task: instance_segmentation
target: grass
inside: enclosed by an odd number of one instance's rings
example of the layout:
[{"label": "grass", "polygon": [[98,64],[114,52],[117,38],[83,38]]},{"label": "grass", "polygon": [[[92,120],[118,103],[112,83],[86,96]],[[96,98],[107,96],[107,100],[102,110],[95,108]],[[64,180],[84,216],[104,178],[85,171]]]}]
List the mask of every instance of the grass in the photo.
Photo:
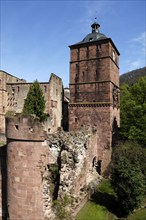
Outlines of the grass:
[{"label": "grass", "polygon": [[127,220],[145,220],[146,218],[146,208],[144,208],[142,209],[137,211],[131,214],[127,217]]},{"label": "grass", "polygon": [[111,208],[116,206],[115,198],[115,194],[111,186],[110,181],[105,181],[100,184],[96,193],[92,196],[90,202],[89,200],[76,216],[76,220],[113,220],[118,219]]},{"label": "grass", "polygon": [[105,180],[99,185],[97,190],[91,198],[80,211],[77,215],[75,220],[114,220],[118,219],[123,220],[145,220],[146,218],[146,209],[144,208],[135,212],[131,214],[126,218],[118,218],[120,212],[119,212],[117,203],[116,196],[112,187],[109,180]]},{"label": "grass", "polygon": [[104,206],[98,205],[91,201],[88,201],[82,209],[78,214],[76,218],[76,220],[97,220],[95,219],[100,220],[114,220],[116,219],[114,215],[113,215],[109,212],[108,211]]}]

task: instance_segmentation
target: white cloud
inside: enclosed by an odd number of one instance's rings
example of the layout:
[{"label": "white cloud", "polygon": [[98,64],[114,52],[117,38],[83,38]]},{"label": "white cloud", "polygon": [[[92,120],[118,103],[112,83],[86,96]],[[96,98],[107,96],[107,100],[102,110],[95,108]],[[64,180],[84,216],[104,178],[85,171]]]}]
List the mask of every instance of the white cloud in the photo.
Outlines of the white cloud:
[{"label": "white cloud", "polygon": [[127,51],[127,58],[128,58],[124,63],[127,67],[128,71],[129,71],[140,68],[146,66],[146,32],[142,32],[144,33],[141,33],[132,39],[130,40],[129,45],[129,51]]},{"label": "white cloud", "polygon": [[140,68],[141,67],[143,67],[143,61],[140,59],[138,59],[132,62],[130,62],[129,67],[129,71]]},{"label": "white cloud", "polygon": [[136,47],[136,46],[139,47],[140,51],[139,49],[139,52],[146,54],[146,32],[141,33],[139,36],[138,36],[132,39],[131,41],[132,45]]},{"label": "white cloud", "polygon": [[139,36],[138,36],[131,41],[133,41],[138,42],[144,45],[145,45],[146,41],[146,32],[141,33]]}]

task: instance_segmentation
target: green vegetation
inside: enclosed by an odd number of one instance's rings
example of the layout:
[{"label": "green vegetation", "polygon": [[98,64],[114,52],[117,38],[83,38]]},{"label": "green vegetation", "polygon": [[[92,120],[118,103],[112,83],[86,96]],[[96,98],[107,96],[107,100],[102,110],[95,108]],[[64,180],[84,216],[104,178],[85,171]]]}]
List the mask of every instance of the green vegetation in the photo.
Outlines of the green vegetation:
[{"label": "green vegetation", "polygon": [[77,215],[76,218],[76,220],[117,220],[115,219],[124,220],[145,220],[146,213],[146,209],[141,209],[127,216],[129,217],[125,218],[122,218],[120,214],[121,214],[120,211],[121,207],[118,202],[116,193],[115,193],[111,183],[110,180],[103,180],[99,185],[95,194],[91,197],[90,201],[87,202]]},{"label": "green vegetation", "polygon": [[76,220],[97,220],[95,219],[104,220],[113,220],[117,219],[116,216],[113,211],[113,207],[115,210],[117,206],[116,203],[116,197],[113,188],[112,188],[109,180],[108,180],[101,182],[98,187],[97,190],[91,198],[80,211],[77,215],[76,218]]},{"label": "green vegetation", "polygon": [[46,114],[44,113],[45,107],[45,101],[43,93],[37,80],[30,86],[30,87],[29,91],[27,95],[27,97],[24,104],[23,110],[23,114],[28,115],[29,115],[33,114],[41,120],[39,121],[44,121],[46,118]]},{"label": "green vegetation", "polygon": [[98,188],[98,192],[107,193],[105,194],[116,196],[116,195],[111,185],[111,182],[109,180],[105,180],[103,181],[99,184],[97,190]]},{"label": "green vegetation", "polygon": [[128,84],[123,84],[121,88],[121,122],[120,135],[116,141],[114,148],[112,161],[111,174],[112,184],[117,196],[118,201],[120,206],[120,212],[121,216],[126,216],[137,208],[141,206],[144,197],[146,193],[146,139],[146,77],[141,77],[136,83],[131,86],[126,85]]},{"label": "green vegetation", "polygon": [[127,217],[127,220],[145,220],[146,218],[146,209],[140,209],[142,210],[138,210],[138,211],[133,213]]},{"label": "green vegetation", "polygon": [[120,131],[122,136],[127,139],[137,141],[141,144],[146,145],[146,77],[143,77],[139,79],[139,81],[130,87],[126,84],[123,84],[121,88],[121,103],[120,107],[121,115],[121,129]]},{"label": "green vegetation", "polygon": [[58,191],[56,187],[57,187],[58,180],[60,176],[59,173],[59,168],[57,163],[53,164],[50,164],[48,168],[48,170],[50,174],[50,191],[52,195],[53,199],[56,199],[57,194],[58,196]]},{"label": "green vegetation", "polygon": [[78,214],[76,218],[76,220],[97,220],[95,219],[104,220],[114,220],[117,218],[109,212],[108,211],[106,208],[107,207],[102,206],[97,204],[92,201],[90,201],[85,204],[85,205]]},{"label": "green vegetation", "polygon": [[142,161],[142,157],[146,159],[146,151],[137,144],[132,142],[126,142],[124,143],[125,144],[121,143],[116,147],[113,157],[111,170],[111,174],[112,184],[115,191],[117,195],[118,201],[120,205],[120,213],[122,216],[126,216],[136,208],[140,207],[142,202],[145,195],[145,174],[144,176],[145,171],[144,168],[146,168],[146,160]]},{"label": "green vegetation", "polygon": [[63,220],[63,219],[66,220],[71,220],[70,215],[68,211],[67,209],[66,211],[67,204],[68,206],[71,202],[70,198],[66,195],[64,197],[57,200],[54,200],[53,206],[58,220],[62,219]]}]

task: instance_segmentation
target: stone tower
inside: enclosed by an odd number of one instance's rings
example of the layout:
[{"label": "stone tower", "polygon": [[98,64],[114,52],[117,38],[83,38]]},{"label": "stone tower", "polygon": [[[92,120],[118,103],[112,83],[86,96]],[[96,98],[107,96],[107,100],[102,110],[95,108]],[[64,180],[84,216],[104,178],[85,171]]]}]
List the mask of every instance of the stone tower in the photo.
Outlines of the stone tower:
[{"label": "stone tower", "polygon": [[[49,192],[49,188],[44,185],[44,180],[43,173],[48,163],[49,158],[48,153],[48,148],[45,141],[46,132],[44,131],[41,123],[31,117],[16,116],[16,117],[6,119],[7,127],[6,125],[7,141],[7,197],[8,215],[10,219],[15,220],[19,219],[24,220],[44,220],[46,216],[49,219],[54,219],[50,216],[49,218],[50,212],[49,206],[50,202],[50,197],[45,195]],[[47,201],[47,207],[44,205]]]},{"label": "stone tower", "polygon": [[107,38],[105,35],[100,33],[99,30],[100,25],[95,21],[91,26],[92,32],[89,34],[80,42],[70,46],[70,95],[69,118],[69,130],[74,130],[79,129],[83,126],[92,127],[97,130],[98,135],[98,139],[99,146],[97,146],[98,152],[97,156],[99,161],[102,161],[104,167],[107,168],[110,160],[112,140],[113,133],[115,128],[120,125],[119,108],[119,53],[111,38]]}]

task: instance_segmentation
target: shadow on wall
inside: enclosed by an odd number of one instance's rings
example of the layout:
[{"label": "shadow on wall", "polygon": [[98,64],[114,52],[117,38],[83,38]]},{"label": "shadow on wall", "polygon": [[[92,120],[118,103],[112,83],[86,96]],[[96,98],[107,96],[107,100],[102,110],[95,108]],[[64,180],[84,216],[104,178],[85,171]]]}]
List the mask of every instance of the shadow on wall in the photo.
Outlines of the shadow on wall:
[{"label": "shadow on wall", "polygon": [[8,215],[7,204],[7,149],[5,144],[4,146],[0,147],[0,167],[1,183],[0,182],[1,190],[1,198],[0,200],[2,201],[1,204],[2,207],[0,207],[2,210],[2,220],[7,220]]}]

